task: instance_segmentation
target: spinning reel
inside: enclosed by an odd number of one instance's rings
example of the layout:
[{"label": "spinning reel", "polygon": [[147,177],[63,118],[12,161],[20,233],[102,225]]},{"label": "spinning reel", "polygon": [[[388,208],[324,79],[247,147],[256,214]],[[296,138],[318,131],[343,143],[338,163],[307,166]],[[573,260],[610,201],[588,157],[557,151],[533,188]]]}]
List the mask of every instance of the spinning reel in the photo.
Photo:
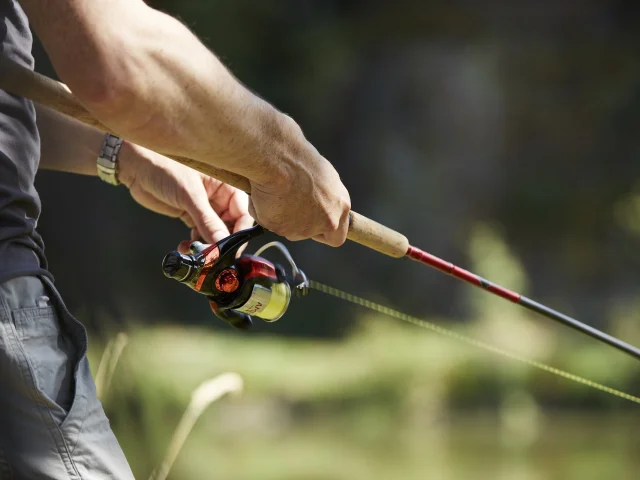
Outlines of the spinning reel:
[{"label": "spinning reel", "polygon": [[[212,310],[217,317],[240,329],[248,329],[252,324],[251,316],[256,316],[268,322],[274,322],[281,318],[288,308],[293,290],[298,297],[308,294],[309,284],[304,272],[299,270],[285,246],[278,242],[272,242],[263,246],[253,255],[243,255],[237,257],[238,250],[247,242],[263,234],[266,230],[258,225],[251,228],[237,232],[212,245],[208,245],[195,241],[190,246],[190,254],[186,255],[176,251],[169,252],[162,261],[164,275],[187,285],[195,291],[208,297]],[[291,264],[291,272],[287,273],[283,267],[258,256],[269,247],[277,247]]]}]

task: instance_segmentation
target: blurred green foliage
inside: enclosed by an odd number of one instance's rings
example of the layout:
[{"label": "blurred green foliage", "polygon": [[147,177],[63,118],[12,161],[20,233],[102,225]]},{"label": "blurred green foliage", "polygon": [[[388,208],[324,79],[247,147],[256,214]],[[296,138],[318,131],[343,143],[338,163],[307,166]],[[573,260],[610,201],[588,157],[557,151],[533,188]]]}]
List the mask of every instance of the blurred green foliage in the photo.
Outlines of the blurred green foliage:
[{"label": "blurred green foliage", "polygon": [[[222,478],[232,480],[312,480],[416,478],[461,479],[632,479],[640,466],[635,453],[639,447],[637,408],[626,402],[552,376],[432,334],[373,315],[365,315],[351,335],[340,341],[295,340],[270,337],[246,339],[195,327],[145,327],[130,333],[130,339],[103,400],[112,424],[138,478],[145,479],[162,458],[191,393],[200,383],[225,371],[238,372],[244,379],[246,391],[239,397],[228,397],[212,405],[201,417],[179,457],[170,479]],[[633,363],[620,361],[614,367],[610,352],[578,346],[560,354],[548,352],[536,357],[619,387],[627,386]],[[550,402],[577,410],[573,413],[543,407]],[[517,352],[526,347],[526,338],[520,337],[510,345]],[[602,413],[589,413],[585,405],[605,407]],[[92,364],[97,366],[100,347],[93,347]],[[611,368],[591,369],[602,362]]]}]

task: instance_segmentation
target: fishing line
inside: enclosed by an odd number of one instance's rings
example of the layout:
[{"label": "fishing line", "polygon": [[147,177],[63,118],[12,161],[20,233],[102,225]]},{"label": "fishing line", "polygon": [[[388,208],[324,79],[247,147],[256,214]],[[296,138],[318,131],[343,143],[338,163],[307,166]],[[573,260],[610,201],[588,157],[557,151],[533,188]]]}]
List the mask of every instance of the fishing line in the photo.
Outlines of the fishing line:
[{"label": "fishing line", "polygon": [[[190,247],[191,254],[183,254],[175,250],[166,255],[163,261],[163,271],[166,276],[174,279],[207,296],[214,314],[234,327],[244,329],[252,325],[252,316],[271,322],[277,320],[286,312],[292,295],[304,296],[312,289],[420,327],[478,348],[482,349],[586,386],[635,403],[640,405],[640,397],[635,396],[490,344],[321,283],[316,281],[309,281],[304,273],[299,269],[285,246],[279,242],[270,242],[258,249],[255,255],[237,255],[240,248],[253,238],[262,235],[265,231],[263,227],[257,225],[249,229],[237,232],[213,245],[205,245],[199,242],[193,242]],[[409,247],[407,257],[442,271],[561,323],[576,329],[635,357],[640,359],[640,350],[635,347],[516,293],[492,283],[474,274],[416,248]],[[290,264],[291,272],[259,256],[269,248],[278,248]]]},{"label": "fishing line", "polygon": [[390,308],[310,279],[309,284],[310,288],[323,293],[406,322],[473,346],[511,359],[563,378],[635,403],[640,405],[640,397],[635,396],[582,377],[548,365],[541,362],[523,357],[517,354],[474,338],[456,332],[427,321]]}]

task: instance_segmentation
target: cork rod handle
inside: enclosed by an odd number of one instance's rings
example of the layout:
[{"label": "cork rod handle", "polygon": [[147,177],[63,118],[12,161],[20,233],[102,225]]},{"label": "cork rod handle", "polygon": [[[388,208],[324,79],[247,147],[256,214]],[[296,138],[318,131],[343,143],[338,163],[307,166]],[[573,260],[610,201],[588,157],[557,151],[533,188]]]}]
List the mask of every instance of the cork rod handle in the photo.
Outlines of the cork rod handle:
[{"label": "cork rod handle", "polygon": [[[93,116],[75,97],[66,85],[32,71],[1,55],[0,56],[0,88],[12,94],[24,97],[42,105],[106,132],[114,133]],[[397,258],[404,257],[408,250],[409,243],[406,237],[391,229],[352,211],[350,215],[350,223],[348,235],[348,239],[389,256]],[[250,182],[245,177],[192,159],[171,155],[166,156],[180,163],[251,194]]]}]

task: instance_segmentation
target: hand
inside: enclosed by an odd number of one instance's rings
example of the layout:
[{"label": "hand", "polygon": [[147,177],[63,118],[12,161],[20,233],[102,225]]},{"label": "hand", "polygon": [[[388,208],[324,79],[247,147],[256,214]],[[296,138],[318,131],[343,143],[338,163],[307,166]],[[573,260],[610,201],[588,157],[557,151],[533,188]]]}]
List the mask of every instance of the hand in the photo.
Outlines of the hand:
[{"label": "hand", "polygon": [[340,246],[345,242],[349,227],[350,197],[338,174],[331,164],[305,139],[301,130],[290,118],[286,117],[282,138],[281,148],[277,148],[274,157],[268,160],[273,167],[270,171],[271,175],[265,175],[259,180],[251,180],[251,195],[248,212],[264,227],[293,241],[311,238],[335,247]]},{"label": "hand", "polygon": [[[251,227],[254,221],[248,212],[248,195],[243,192],[165,157],[142,147],[124,141],[119,156],[119,180],[128,187],[132,196],[139,204],[152,211],[182,220],[191,230],[191,241],[202,239],[207,243],[215,243],[234,232]],[[190,240],[180,243],[179,250],[187,253]]]}]

